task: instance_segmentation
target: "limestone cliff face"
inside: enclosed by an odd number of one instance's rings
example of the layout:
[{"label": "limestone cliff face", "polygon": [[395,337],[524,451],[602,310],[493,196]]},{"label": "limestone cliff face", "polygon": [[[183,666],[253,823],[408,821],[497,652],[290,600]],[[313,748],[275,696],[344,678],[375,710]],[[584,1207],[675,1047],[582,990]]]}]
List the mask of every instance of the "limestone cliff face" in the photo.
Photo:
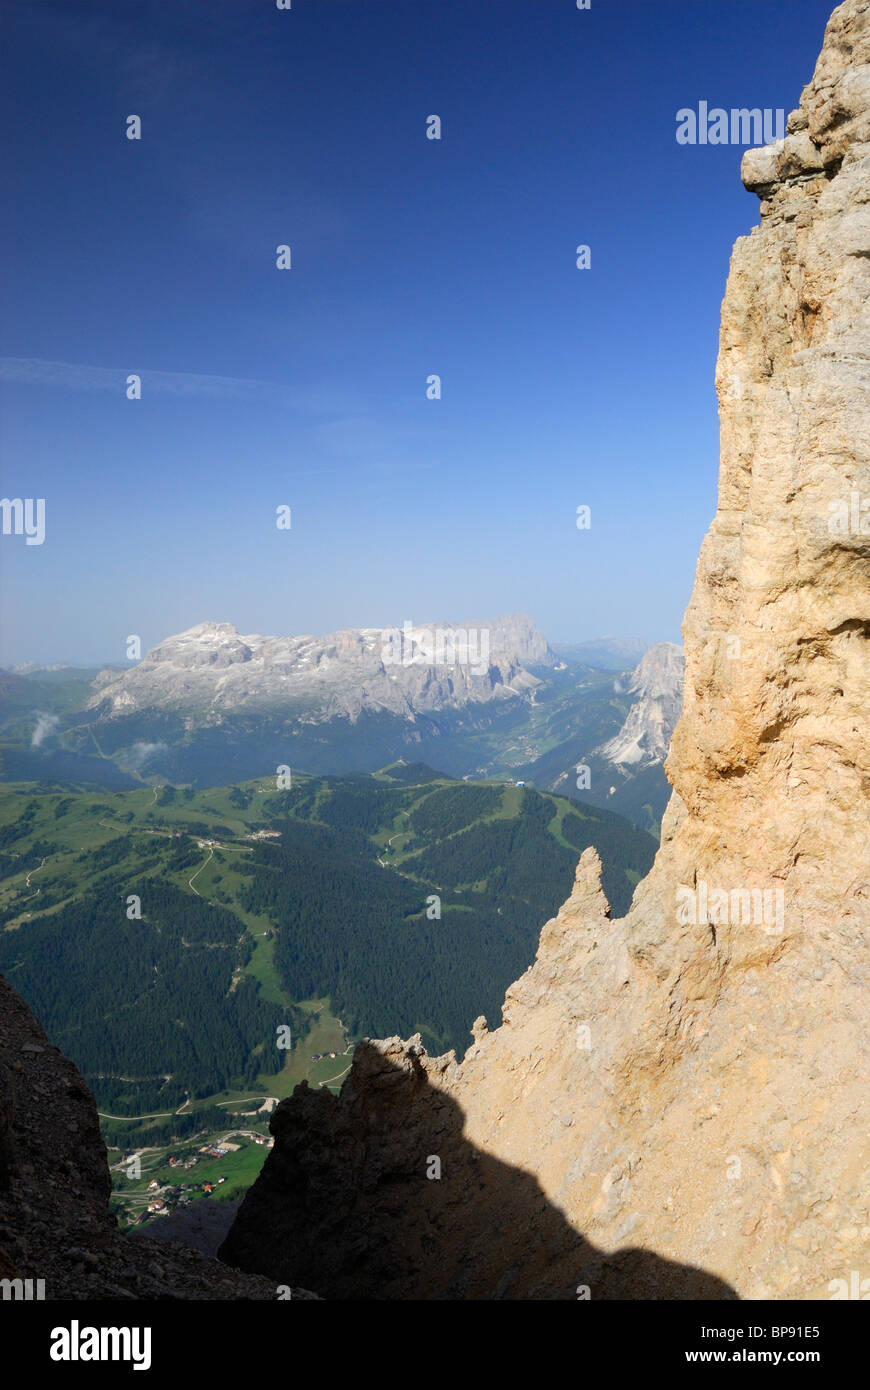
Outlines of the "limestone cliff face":
[{"label": "limestone cliff face", "polygon": [[847,0],[831,16],[818,66],[781,143],[745,155],[743,181],[762,196],[761,225],[735,247],[723,310],[717,382],[723,431],[718,511],[703,546],[685,626],[686,694],[667,767],[674,789],[657,860],[625,920],[610,921],[594,850],[583,855],[573,896],[543,931],[536,963],[506,995],[503,1026],[489,1035],[481,1025],[465,1061],[426,1058],[416,1039],[364,1045],[338,1099],[302,1090],[276,1110],[276,1146],[225,1247],[249,1267],[338,1296],[567,1298],[586,1285],[592,1297],[660,1297],[828,1298],[830,1280],[870,1274],[867,997],[870,912],[870,384],[870,0]]}]

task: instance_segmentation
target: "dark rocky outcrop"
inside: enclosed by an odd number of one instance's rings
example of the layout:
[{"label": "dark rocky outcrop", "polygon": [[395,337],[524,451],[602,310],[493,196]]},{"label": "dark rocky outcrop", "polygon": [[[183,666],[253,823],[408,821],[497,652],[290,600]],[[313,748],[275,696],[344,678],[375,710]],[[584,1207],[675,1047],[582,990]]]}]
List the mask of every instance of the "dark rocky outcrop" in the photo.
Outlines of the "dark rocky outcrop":
[{"label": "dark rocky outcrop", "polygon": [[302,1085],[276,1109],[270,1125],[276,1141],[260,1179],[247,1194],[240,1216],[220,1252],[221,1257],[289,1284],[315,1284],[326,1298],[383,1300],[638,1299],[734,1299],[734,1291],[716,1276],[631,1246],[611,1254],[595,1248],[548,1198],[534,1175],[477,1149],[464,1135],[464,1112],[438,1082],[454,1065],[450,1059],[429,1060],[418,1039],[362,1043],[340,1097]]},{"label": "dark rocky outcrop", "polygon": [[[276,1298],[275,1282],[244,1273],[178,1245],[159,1244],[148,1239],[130,1240],[119,1231],[109,1207],[111,1181],[94,1099],[72,1062],[51,1044],[26,1004],[0,975],[0,1278],[45,1280],[45,1299],[249,1299],[268,1300]],[[298,1289],[293,1296],[311,1297]]]}]

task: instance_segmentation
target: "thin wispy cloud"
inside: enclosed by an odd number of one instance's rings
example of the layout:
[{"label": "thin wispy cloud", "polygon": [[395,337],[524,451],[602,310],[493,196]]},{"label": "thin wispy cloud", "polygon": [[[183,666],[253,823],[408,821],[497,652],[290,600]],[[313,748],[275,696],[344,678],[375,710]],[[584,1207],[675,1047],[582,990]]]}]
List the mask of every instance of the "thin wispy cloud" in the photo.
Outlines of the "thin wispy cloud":
[{"label": "thin wispy cloud", "polygon": [[139,375],[143,399],[155,394],[182,399],[205,398],[251,402],[285,408],[308,416],[303,437],[314,453],[338,466],[326,469],[322,466],[294,470],[294,476],[317,476],[326,471],[343,472],[353,463],[386,474],[418,472],[434,465],[418,456],[419,428],[400,423],[394,417],[379,420],[363,413],[368,403],[349,397],[345,388],[330,385],[294,387],[289,384],[207,374],[126,368],[111,368],[31,358],[0,357],[0,381],[53,389],[114,394],[123,401],[129,374]]},{"label": "thin wispy cloud", "polygon": [[1,357],[0,362],[0,380],[25,384],[83,391],[124,393],[128,375],[135,374],[140,377],[143,393],[155,391],[164,394],[185,397],[198,396],[267,401],[284,404],[315,413],[331,413],[338,404],[331,392],[315,389],[298,389],[283,383],[187,372],[169,372],[130,366],[124,369],[70,363],[33,358]]}]

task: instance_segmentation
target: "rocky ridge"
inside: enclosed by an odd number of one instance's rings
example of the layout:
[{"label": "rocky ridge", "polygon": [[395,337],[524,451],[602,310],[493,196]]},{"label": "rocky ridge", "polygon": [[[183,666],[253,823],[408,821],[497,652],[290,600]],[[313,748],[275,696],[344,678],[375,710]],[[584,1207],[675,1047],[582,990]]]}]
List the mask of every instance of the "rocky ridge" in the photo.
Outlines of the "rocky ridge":
[{"label": "rocky ridge", "polygon": [[[322,638],[241,636],[231,623],[206,622],[161,643],[130,671],[107,670],[99,674],[88,707],[113,716],[151,707],[220,717],[227,712],[282,708],[317,722],[343,716],[355,722],[363,711],[383,711],[412,720],[416,712],[458,707],[468,702],[525,696],[540,683],[528,668],[558,664],[545,639],[524,614],[480,622],[423,624],[391,629],[344,630]],[[428,651],[442,633],[443,650]],[[446,634],[465,634],[451,644]]]}]

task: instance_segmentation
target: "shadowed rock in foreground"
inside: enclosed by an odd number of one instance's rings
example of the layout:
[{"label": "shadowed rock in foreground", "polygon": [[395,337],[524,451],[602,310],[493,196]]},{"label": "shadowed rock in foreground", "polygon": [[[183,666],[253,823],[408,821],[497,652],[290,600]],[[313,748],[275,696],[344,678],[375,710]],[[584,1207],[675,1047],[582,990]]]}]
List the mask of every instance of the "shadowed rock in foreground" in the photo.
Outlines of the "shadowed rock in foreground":
[{"label": "shadowed rock in foreground", "polygon": [[[171,1247],[146,1239],[128,1240],[119,1230],[109,1208],[111,1182],[94,1099],[74,1065],[52,1046],[26,1004],[0,975],[0,1278],[45,1281],[45,1300],[130,1299],[275,1299],[275,1282],[246,1274],[177,1245]],[[312,1297],[299,1290],[295,1297]]]},{"label": "shadowed rock in foreground", "polygon": [[[220,1254],[282,1282],[315,1282],[325,1297],[339,1299],[574,1299],[594,1296],[598,1299],[723,1299],[736,1297],[726,1283],[703,1271],[679,1265],[635,1247],[609,1256],[592,1246],[547,1199],[535,1176],[478,1150],[463,1137],[463,1112],[438,1084],[438,1065],[428,1061],[418,1039],[362,1043],[356,1054],[351,1080],[338,1099],[326,1090],[312,1091],[305,1083],[277,1110],[273,1125],[278,1159],[246,1199],[244,1220],[237,1222]],[[558,1123],[571,1127],[567,1113]]]},{"label": "shadowed rock in foreground", "polygon": [[[583,856],[573,897],[543,930],[537,962],[508,993],[499,1030],[479,1028],[462,1065],[397,1040],[361,1047],[339,1100],[298,1090],[272,1117],[276,1143],[222,1250],[249,1267],[341,1297],[551,1298],[588,1283],[592,1297],[692,1298],[732,1289],[745,1298],[828,1298],[830,1283],[870,1264],[867,1137],[870,1063],[866,1024],[870,911],[870,121],[870,0],[849,0],[832,14],[818,66],[781,143],[745,155],[743,181],[761,196],[761,225],[735,246],[723,309],[717,374],[722,448],[718,511],[703,545],[685,624],[686,692],[667,767],[674,790],[656,863],[624,920],[610,921],[593,850]],[[428,1155],[441,1157],[441,1180],[426,1177]]]}]

